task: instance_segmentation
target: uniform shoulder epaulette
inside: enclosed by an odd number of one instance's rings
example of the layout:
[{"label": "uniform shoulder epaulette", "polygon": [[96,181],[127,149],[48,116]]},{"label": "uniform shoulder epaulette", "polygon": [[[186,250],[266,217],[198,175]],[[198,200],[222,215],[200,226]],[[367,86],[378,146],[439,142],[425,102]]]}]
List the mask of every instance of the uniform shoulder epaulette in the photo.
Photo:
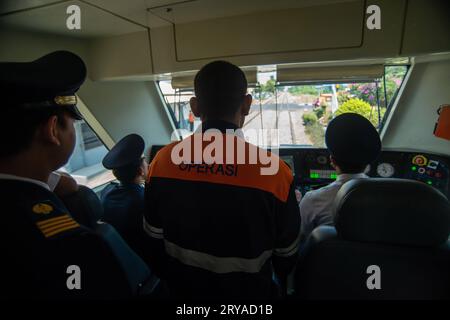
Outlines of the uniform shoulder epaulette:
[{"label": "uniform shoulder epaulette", "polygon": [[31,213],[33,222],[45,238],[50,238],[59,237],[68,233],[74,232],[75,230],[80,228],[80,225],[72,218],[70,214],[59,208],[53,202],[49,200],[37,202],[31,204]]}]

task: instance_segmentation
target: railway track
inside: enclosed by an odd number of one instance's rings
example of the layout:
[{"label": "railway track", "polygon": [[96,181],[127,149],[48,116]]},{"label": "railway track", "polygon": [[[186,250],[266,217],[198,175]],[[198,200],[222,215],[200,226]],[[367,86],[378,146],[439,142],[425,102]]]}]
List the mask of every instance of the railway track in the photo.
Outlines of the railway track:
[{"label": "railway track", "polygon": [[[277,98],[273,97],[265,101],[262,106],[263,113],[259,108],[259,105],[254,105],[244,125],[244,129],[278,129],[278,140],[280,144],[312,144],[309,138],[305,133],[302,119],[303,111],[303,106],[293,103],[289,103],[289,98],[290,96],[288,92],[279,92]],[[272,138],[272,143],[277,143],[277,141]]]}]

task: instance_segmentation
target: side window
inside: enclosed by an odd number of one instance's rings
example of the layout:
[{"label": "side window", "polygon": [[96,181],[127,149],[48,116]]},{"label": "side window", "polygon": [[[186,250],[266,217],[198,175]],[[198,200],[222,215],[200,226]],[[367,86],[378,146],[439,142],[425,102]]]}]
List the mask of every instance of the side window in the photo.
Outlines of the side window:
[{"label": "side window", "polygon": [[194,132],[197,128],[201,121],[193,115],[189,102],[190,98],[194,96],[193,88],[173,88],[170,81],[157,81],[162,94],[168,107],[173,120],[177,129],[182,129],[185,131],[185,135],[188,135]]},{"label": "side window", "polygon": [[383,80],[382,88],[384,92],[382,93],[385,98],[385,107],[388,108],[392,105],[393,101],[396,96],[401,85],[402,84],[409,67],[409,65],[386,65],[385,68],[385,72]]},{"label": "side window", "polygon": [[84,148],[85,150],[89,150],[104,146],[103,145],[102,142],[98,138],[92,129],[84,122],[82,122],[81,125],[81,131]]},{"label": "side window", "polygon": [[90,188],[96,188],[108,183],[115,179],[111,170],[108,170],[103,167],[102,162],[103,158],[108,151],[102,142],[88,124],[83,120],[75,122],[76,142],[75,147],[72,155],[67,164],[62,168],[60,170],[71,174],[78,183],[78,184],[87,186]]}]

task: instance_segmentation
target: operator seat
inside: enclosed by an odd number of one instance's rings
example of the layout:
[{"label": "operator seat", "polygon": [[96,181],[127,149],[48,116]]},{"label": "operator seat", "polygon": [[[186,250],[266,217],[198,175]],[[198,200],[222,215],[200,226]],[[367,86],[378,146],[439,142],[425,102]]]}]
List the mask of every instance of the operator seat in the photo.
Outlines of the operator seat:
[{"label": "operator seat", "polygon": [[[337,194],[334,205],[335,215],[335,227],[323,226],[316,228],[308,239],[301,253],[295,276],[295,288],[297,297],[307,299],[450,299],[450,242],[448,238],[450,231],[450,205],[448,199],[436,189],[417,181],[397,179],[377,179],[356,179],[345,183]],[[373,286],[377,283],[378,288]]]},{"label": "operator seat", "polygon": [[79,186],[79,190],[73,194],[63,197],[62,199],[67,208],[77,222],[91,229],[101,236],[111,250],[117,262],[124,272],[131,291],[133,295],[151,295],[159,283],[159,279],[151,271],[146,264],[127,244],[113,226],[99,221],[103,214],[103,208],[101,203],[94,191],[87,187],[83,186]]},{"label": "operator seat", "polygon": [[80,184],[77,192],[67,195],[61,198],[64,203],[71,213],[72,217],[79,223],[89,228],[94,230],[97,228],[98,222],[103,216],[103,207],[96,194],[94,191],[87,187]]}]

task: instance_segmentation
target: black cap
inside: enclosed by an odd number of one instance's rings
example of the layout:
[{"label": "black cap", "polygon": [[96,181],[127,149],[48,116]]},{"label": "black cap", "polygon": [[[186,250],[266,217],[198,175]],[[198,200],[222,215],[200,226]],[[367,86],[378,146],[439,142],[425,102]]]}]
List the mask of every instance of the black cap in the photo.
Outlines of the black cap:
[{"label": "black cap", "polygon": [[103,166],[108,169],[115,169],[123,167],[130,165],[140,165],[142,157],[145,146],[145,143],[142,137],[136,134],[130,134],[121,139],[111,150],[107,153],[102,162]]},{"label": "black cap", "polygon": [[325,141],[328,149],[334,158],[343,162],[351,164],[368,164],[377,158],[381,150],[381,142],[378,132],[368,119],[356,113],[345,113],[338,116],[331,121],[328,126],[325,135]]},{"label": "black cap", "polygon": [[23,111],[32,110],[47,110],[53,108],[64,108],[71,113],[74,118],[79,120],[83,118],[76,107],[77,100],[75,94],[85,80],[87,72],[86,67],[82,59],[75,54],[68,51],[55,51],[44,56],[32,62],[0,62],[0,95],[2,98],[3,105],[7,108]]}]

